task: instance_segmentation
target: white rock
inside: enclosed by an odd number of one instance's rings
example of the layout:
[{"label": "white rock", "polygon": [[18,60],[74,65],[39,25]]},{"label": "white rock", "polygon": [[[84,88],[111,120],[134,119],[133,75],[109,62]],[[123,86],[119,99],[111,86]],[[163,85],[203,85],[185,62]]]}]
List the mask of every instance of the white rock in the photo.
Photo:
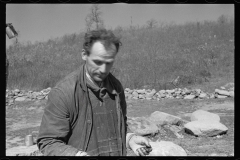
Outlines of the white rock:
[{"label": "white rock", "polygon": [[159,97],[161,98],[165,98],[167,96],[164,94],[160,94]]},{"label": "white rock", "polygon": [[152,146],[152,151],[146,156],[187,156],[187,154],[184,149],[180,146],[176,144],[172,143],[174,142],[164,141],[159,141],[155,142],[150,142],[151,148]]},{"label": "white rock", "polygon": [[146,98],[152,98],[153,97],[155,93],[146,93]]},{"label": "white rock", "polygon": [[26,97],[18,97],[14,100],[17,101],[25,101]]},{"label": "white rock", "polygon": [[215,98],[215,95],[214,94],[210,94],[209,97],[210,98]]},{"label": "white rock", "polygon": [[230,97],[234,97],[234,91],[229,91],[229,93]]},{"label": "white rock", "polygon": [[195,91],[199,94],[202,92],[201,89],[195,89]]},{"label": "white rock", "polygon": [[159,129],[157,125],[153,123],[146,118],[142,117],[128,117],[127,119],[127,123],[130,130],[138,135],[146,135],[150,134],[154,135],[154,134],[158,133]]},{"label": "white rock", "polygon": [[223,90],[227,89],[226,88],[222,86],[220,88]]},{"label": "white rock", "polygon": [[173,90],[166,90],[166,93],[167,91],[170,95],[171,94],[175,92],[174,88]]},{"label": "white rock", "polygon": [[12,92],[19,93],[21,91],[18,89],[16,89]]},{"label": "white rock", "polygon": [[157,93],[155,89],[152,89],[151,93],[155,94],[156,93]]},{"label": "white rock", "polygon": [[206,98],[207,96],[207,94],[205,93],[199,93],[201,94],[197,97],[202,98]]},{"label": "white rock", "polygon": [[183,98],[185,99],[193,99],[197,96],[193,95],[188,95]]},{"label": "white rock", "polygon": [[138,94],[135,90],[132,94],[134,98],[138,98]]},{"label": "white rock", "polygon": [[180,94],[182,92],[178,90],[178,91],[175,92],[175,94]]},{"label": "white rock", "polygon": [[227,98],[229,96],[221,95],[216,95],[216,98],[222,98],[220,99],[224,98]]},{"label": "white rock", "polygon": [[129,96],[133,96],[131,94],[127,93],[125,93],[125,97],[128,98]]},{"label": "white rock", "polygon": [[199,136],[204,136],[202,135],[211,136],[215,136],[220,134],[225,133],[228,131],[228,128],[224,125],[221,123],[217,121],[213,121],[205,120],[207,121],[200,120],[202,121],[194,121],[184,124],[185,130],[188,133],[193,134]]},{"label": "white rock", "polygon": [[136,90],[136,92],[140,94],[144,94],[145,93],[145,89],[141,89],[143,90]]},{"label": "white rock", "polygon": [[230,96],[229,92],[225,90],[223,90],[215,89],[215,93],[220,94],[218,95]]},{"label": "white rock", "polygon": [[190,119],[191,117],[191,121],[204,120],[208,120],[209,122],[216,121],[220,122],[220,118],[219,115],[212,113],[209,112],[204,110],[198,110],[192,113]]},{"label": "white rock", "polygon": [[161,90],[157,93],[163,94],[167,92],[165,90]]},{"label": "white rock", "polygon": [[130,91],[130,89],[129,88],[125,88],[125,91]]},{"label": "white rock", "polygon": [[149,120],[157,125],[170,124],[176,124],[180,121],[181,121],[183,120],[179,117],[172,115],[162,112],[158,111],[156,111],[152,113],[148,118],[148,120]]},{"label": "white rock", "polygon": [[140,99],[145,99],[145,96],[141,94],[139,94],[138,97]]}]

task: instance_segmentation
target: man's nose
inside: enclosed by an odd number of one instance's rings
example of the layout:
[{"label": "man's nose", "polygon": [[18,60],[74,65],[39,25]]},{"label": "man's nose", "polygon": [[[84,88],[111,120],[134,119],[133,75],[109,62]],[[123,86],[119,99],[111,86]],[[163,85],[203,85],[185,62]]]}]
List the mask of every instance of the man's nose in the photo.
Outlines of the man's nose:
[{"label": "man's nose", "polygon": [[100,72],[102,73],[106,73],[107,71],[107,65],[106,64],[102,64],[100,68]]}]

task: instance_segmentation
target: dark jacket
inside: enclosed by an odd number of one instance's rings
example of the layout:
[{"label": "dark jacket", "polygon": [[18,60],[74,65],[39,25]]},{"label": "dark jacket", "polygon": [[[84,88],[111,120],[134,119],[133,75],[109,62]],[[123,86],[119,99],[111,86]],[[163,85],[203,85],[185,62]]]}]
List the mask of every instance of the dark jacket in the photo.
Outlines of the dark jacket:
[{"label": "dark jacket", "polygon": [[[92,127],[92,108],[88,105],[91,105],[86,84],[86,76],[84,70],[85,65],[82,65],[79,69],[75,71],[66,77],[55,86],[51,91],[48,96],[48,101],[43,115],[38,137],[37,142],[38,147],[41,152],[45,155],[51,156],[55,155],[60,156],[75,156],[79,150],[86,151]],[[126,135],[127,129],[126,104],[125,97],[123,88],[120,82],[110,73],[107,77],[114,87],[116,94],[116,102],[118,117],[118,125],[119,131],[121,135],[122,141],[122,155],[125,156],[126,154]]]}]

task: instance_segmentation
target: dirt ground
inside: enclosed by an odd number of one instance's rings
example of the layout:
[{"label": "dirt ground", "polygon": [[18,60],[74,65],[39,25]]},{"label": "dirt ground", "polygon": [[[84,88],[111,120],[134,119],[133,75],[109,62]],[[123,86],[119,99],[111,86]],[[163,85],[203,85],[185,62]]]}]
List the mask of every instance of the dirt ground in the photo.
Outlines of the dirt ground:
[{"label": "dirt ground", "polygon": [[[227,134],[216,137],[199,137],[191,136],[183,132],[183,138],[178,138],[172,133],[167,131],[167,129],[165,133],[159,133],[152,137],[149,136],[150,139],[154,141],[158,139],[164,140],[171,141],[181,146],[186,152],[190,156],[234,156],[234,98],[226,98],[224,99],[193,100],[173,99],[168,99],[160,101],[150,100],[127,100],[128,108],[127,112],[127,116],[134,117],[149,116],[152,112],[156,111],[160,111],[168,113],[173,115],[178,116],[186,120],[190,121],[189,115],[193,112],[198,109],[202,109],[219,115],[222,123],[229,128]],[[20,146],[24,145],[24,139],[27,134],[33,134],[34,138],[37,138],[38,131],[41,121],[46,100],[37,101],[18,102],[11,106],[6,106],[6,149],[13,147]],[[132,155],[132,153],[128,151],[128,155]]]}]

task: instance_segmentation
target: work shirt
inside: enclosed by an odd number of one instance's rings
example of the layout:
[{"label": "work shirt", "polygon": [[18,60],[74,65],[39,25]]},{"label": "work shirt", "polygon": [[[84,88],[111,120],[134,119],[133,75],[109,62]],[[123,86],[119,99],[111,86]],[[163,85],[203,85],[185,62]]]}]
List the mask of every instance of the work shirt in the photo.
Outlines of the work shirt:
[{"label": "work shirt", "polygon": [[[45,108],[41,123],[37,140],[38,149],[45,155],[52,156],[75,156],[78,151],[88,152],[88,148],[94,154],[103,154],[103,152],[98,150],[99,153],[92,151],[96,147],[89,148],[92,143],[91,138],[93,132],[94,122],[92,105],[86,83],[85,66],[84,64],[78,70],[70,74],[56,85],[49,94],[47,104]],[[112,106],[112,102],[115,102],[116,113],[111,113],[117,115],[117,126],[114,122],[112,125],[116,125],[117,129],[113,127],[109,133],[115,130],[118,134],[114,141],[108,141],[116,144],[112,145],[107,145],[109,150],[115,150],[113,146],[117,146],[116,152],[118,150],[120,155],[126,156],[126,134],[128,129],[126,121],[127,120],[126,113],[126,102],[123,88],[120,82],[110,73],[105,80],[109,82],[113,87],[109,90],[114,96],[113,101],[109,101],[110,105],[104,106],[107,107]],[[98,113],[97,109],[95,113]]]},{"label": "work shirt", "polygon": [[90,100],[93,112],[93,127],[92,132],[90,136],[89,144],[87,148],[87,153],[88,155],[97,156],[117,156],[121,155],[121,138],[119,134],[118,133],[118,129],[117,125],[118,123],[116,106],[115,99],[115,95],[110,92],[112,88],[111,84],[108,84],[108,81],[104,81],[99,85],[95,84],[86,70],[87,81],[87,85],[89,93]]}]

